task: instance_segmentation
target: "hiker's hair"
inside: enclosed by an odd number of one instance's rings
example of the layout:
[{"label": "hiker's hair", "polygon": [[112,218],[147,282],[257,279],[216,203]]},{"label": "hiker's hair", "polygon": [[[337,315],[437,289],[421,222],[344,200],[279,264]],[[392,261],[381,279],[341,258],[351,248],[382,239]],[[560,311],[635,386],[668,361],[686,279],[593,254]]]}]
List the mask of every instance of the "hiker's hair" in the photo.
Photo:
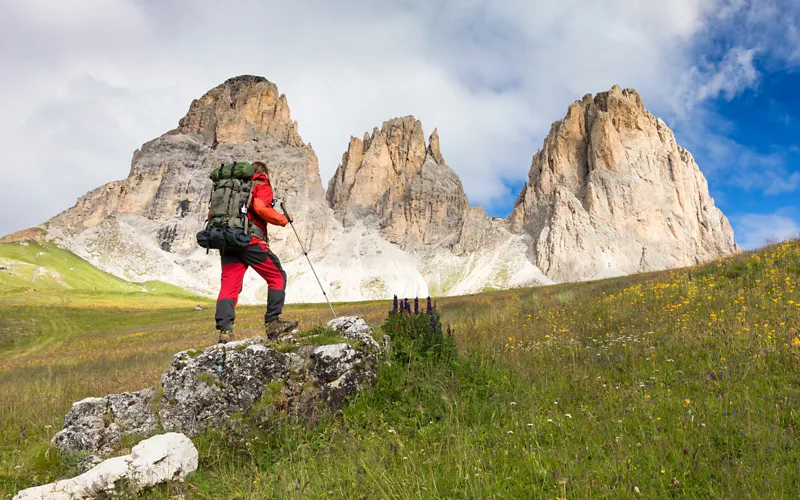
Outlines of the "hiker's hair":
[{"label": "hiker's hair", "polygon": [[266,164],[262,162],[259,161],[251,163],[254,169],[254,172],[258,174],[269,174]]}]

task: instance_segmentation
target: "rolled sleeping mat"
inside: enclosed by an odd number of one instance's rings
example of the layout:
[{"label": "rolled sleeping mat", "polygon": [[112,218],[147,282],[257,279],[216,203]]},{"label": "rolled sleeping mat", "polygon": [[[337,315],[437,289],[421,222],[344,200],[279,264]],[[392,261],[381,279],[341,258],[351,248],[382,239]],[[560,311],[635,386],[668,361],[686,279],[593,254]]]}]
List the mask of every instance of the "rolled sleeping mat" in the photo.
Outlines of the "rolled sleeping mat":
[{"label": "rolled sleeping mat", "polygon": [[234,163],[222,164],[211,172],[210,177],[212,181],[216,182],[222,179],[245,179],[249,180],[254,174],[254,169],[251,163],[247,162],[236,162]]}]

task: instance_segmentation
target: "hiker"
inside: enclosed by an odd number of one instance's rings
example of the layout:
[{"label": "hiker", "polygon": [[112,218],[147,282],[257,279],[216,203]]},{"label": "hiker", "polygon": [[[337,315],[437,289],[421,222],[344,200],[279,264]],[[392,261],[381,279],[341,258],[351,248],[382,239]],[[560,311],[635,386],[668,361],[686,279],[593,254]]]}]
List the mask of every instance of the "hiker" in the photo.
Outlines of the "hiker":
[{"label": "hiker", "polygon": [[252,200],[247,209],[250,241],[246,246],[235,246],[224,248],[220,251],[222,268],[221,279],[221,287],[216,306],[216,327],[219,332],[219,343],[232,341],[236,307],[243,284],[243,278],[248,267],[252,267],[268,284],[267,307],[265,317],[265,328],[267,337],[273,341],[283,334],[292,331],[298,326],[298,321],[287,321],[280,318],[284,306],[287,277],[278,258],[268,247],[267,225],[270,224],[285,227],[290,220],[272,207],[274,197],[266,165],[261,162],[253,162],[253,173]]}]

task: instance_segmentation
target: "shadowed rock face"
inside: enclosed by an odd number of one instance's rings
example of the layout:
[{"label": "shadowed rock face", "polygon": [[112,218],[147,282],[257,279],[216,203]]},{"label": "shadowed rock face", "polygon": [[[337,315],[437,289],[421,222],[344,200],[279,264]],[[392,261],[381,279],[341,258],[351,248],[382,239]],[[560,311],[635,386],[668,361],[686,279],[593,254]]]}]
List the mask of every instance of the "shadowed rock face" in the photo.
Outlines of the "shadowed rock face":
[{"label": "shadowed rock face", "polygon": [[200,351],[183,351],[174,356],[171,368],[161,376],[159,389],[149,388],[138,392],[108,395],[102,398],[90,398],[74,403],[62,429],[53,438],[52,443],[63,452],[87,451],[109,454],[118,446],[122,437],[128,435],[146,436],[160,429],[195,436],[209,427],[224,427],[236,416],[248,416],[252,422],[259,423],[276,411],[284,411],[302,417],[314,415],[321,407],[336,411],[344,407],[350,397],[372,386],[376,380],[376,361],[383,348],[373,339],[371,328],[361,319],[354,317],[342,317],[328,324],[345,339],[356,344],[302,345],[295,352],[283,353],[270,346],[264,339],[256,338],[208,347]]},{"label": "shadowed rock face", "polygon": [[710,197],[706,181],[690,153],[676,144],[673,132],[659,119],[646,110],[638,93],[615,86],[608,92],[587,96],[571,105],[564,120],[554,123],[542,149],[534,156],[527,184],[517,201],[509,222],[513,231],[530,234],[534,240],[530,254],[533,261],[547,276],[557,281],[568,281],[693,265],[737,251],[731,226]]}]

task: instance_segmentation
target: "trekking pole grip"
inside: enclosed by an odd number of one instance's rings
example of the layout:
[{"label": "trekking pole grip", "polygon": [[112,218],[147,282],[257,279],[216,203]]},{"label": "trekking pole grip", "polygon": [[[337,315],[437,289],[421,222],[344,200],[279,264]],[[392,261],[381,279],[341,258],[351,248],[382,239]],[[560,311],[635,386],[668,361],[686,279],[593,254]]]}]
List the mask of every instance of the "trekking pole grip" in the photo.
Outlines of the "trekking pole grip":
[{"label": "trekking pole grip", "polygon": [[289,211],[286,209],[285,202],[281,201],[280,206],[289,223],[294,223],[293,218]]}]

